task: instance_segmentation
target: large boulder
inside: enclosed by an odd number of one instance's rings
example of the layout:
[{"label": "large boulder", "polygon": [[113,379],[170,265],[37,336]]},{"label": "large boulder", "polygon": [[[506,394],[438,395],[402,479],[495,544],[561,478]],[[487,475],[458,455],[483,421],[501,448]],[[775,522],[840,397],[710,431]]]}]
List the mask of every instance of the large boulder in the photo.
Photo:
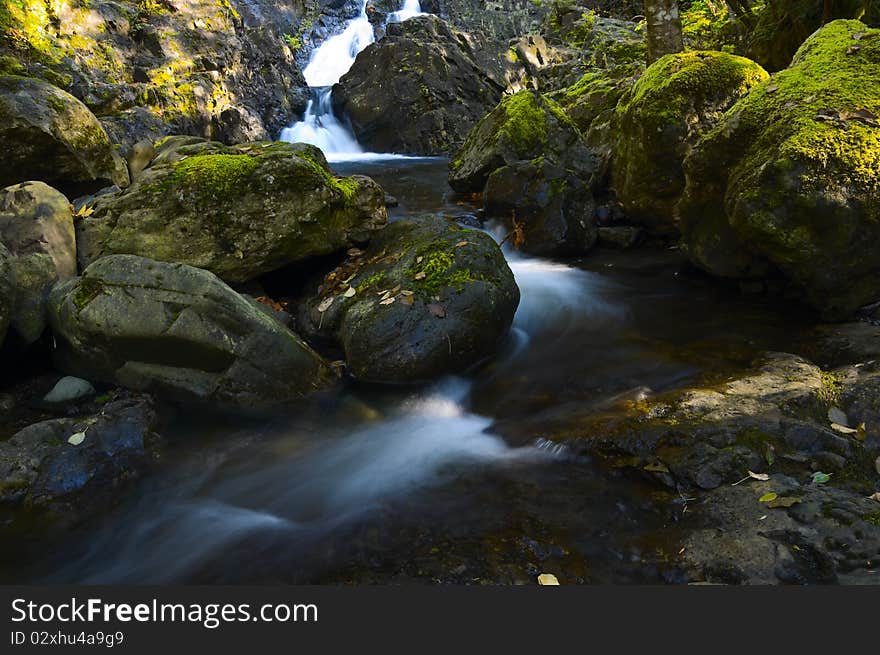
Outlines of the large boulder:
[{"label": "large boulder", "polygon": [[97,260],[80,277],[55,286],[49,298],[50,320],[57,343],[56,364],[69,374],[180,399],[246,407],[284,403],[324,388],[332,382],[326,363],[293,333],[238,294],[211,273],[185,265],[166,263],[129,255],[114,255]]},{"label": "large boulder", "polygon": [[305,144],[261,143],[230,147],[217,143],[206,142],[160,151],[158,157],[167,157],[167,162],[147,168],[126,192],[97,198],[91,215],[77,224],[78,253],[82,267],[108,254],[132,254],[170,262],[183,263],[209,270],[229,282],[244,282],[262,274],[311,257],[325,255],[367,239],[373,230],[383,227],[387,219],[383,191],[369,177],[336,178],[319,149]]},{"label": "large boulder", "polygon": [[587,251],[596,241],[595,210],[590,189],[590,181],[594,171],[594,159],[580,133],[556,102],[533,91],[525,90],[508,96],[473,129],[464,145],[451,163],[449,181],[454,190],[463,193],[482,193],[487,216],[501,219],[509,229],[517,234],[516,245],[529,252],[544,255],[578,254]]},{"label": "large boulder", "polygon": [[359,380],[390,383],[416,382],[465,371],[492,355],[509,329],[519,301],[519,292],[512,274],[497,244],[483,232],[465,229],[440,217],[395,222],[373,239],[365,252],[353,252],[349,259],[325,277],[318,294],[304,301],[299,312],[299,326],[310,336],[332,340],[343,348],[350,373]]},{"label": "large boulder", "polygon": [[0,241],[0,346],[4,342],[9,326],[12,320],[13,311],[16,297],[16,287],[15,270],[13,264],[14,258]]},{"label": "large boulder", "polygon": [[360,53],[351,69],[333,89],[334,110],[348,117],[360,143],[371,150],[422,155],[449,153],[462,143],[471,127],[500,100],[503,88],[484,72],[476,60],[473,45],[466,34],[455,31],[437,17],[428,15],[389,25],[386,36]]},{"label": "large boulder", "polygon": [[54,283],[74,277],[77,272],[76,248],[73,218],[68,199],[58,191],[41,182],[26,182],[0,190],[0,239],[15,257],[13,262],[18,290],[13,319],[14,328],[25,344],[33,343],[41,336],[47,324],[45,304],[48,293]]},{"label": "large boulder", "polygon": [[114,184],[124,186],[128,184],[128,174],[126,164],[115,152],[104,129],[89,109],[72,95],[42,80],[13,76],[0,76],[0,141],[3,145],[3,156],[0,162],[0,188],[27,180],[42,180],[60,189],[71,196],[96,190]]},{"label": "large boulder", "polygon": [[717,126],[700,141],[686,161],[687,188],[679,208],[686,250],[695,264],[716,275],[733,278],[760,276],[777,269],[805,290],[809,300],[829,318],[847,315],[862,305],[880,300],[880,252],[871,246],[880,236],[880,97],[876,81],[880,78],[880,30],[870,29],[858,21],[834,21],[806,40],[789,68],[758,87],[731,109]]},{"label": "large boulder", "polygon": [[[159,441],[157,433],[159,419],[149,396],[120,394],[117,398],[107,403],[97,415],[47,420],[27,427],[0,444],[0,504],[7,510],[37,510],[67,524],[86,518],[114,502],[123,486],[142,474],[150,465]],[[18,519],[29,520],[16,512],[10,526],[15,527]],[[6,529],[11,523],[4,521]]]},{"label": "large boulder", "polygon": [[675,207],[685,187],[683,160],[700,136],[716,125],[723,113],[758,84],[766,80],[769,76],[758,64],[738,56],[713,51],[693,51],[665,56],[650,66],[618,104],[614,124],[619,135],[612,157],[612,183],[630,220],[646,225],[658,232],[672,233],[676,232]]}]

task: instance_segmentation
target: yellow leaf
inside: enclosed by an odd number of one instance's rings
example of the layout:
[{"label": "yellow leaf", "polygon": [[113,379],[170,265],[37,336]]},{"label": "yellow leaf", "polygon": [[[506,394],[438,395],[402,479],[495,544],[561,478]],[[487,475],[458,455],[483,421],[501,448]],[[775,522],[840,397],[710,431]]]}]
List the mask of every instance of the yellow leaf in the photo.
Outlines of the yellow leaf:
[{"label": "yellow leaf", "polygon": [[759,498],[759,502],[765,503],[769,503],[769,502],[778,499],[778,494],[771,492],[764,495]]},{"label": "yellow leaf", "polygon": [[543,573],[538,576],[538,584],[542,586],[559,586],[560,584],[556,576],[552,574],[547,573]]}]

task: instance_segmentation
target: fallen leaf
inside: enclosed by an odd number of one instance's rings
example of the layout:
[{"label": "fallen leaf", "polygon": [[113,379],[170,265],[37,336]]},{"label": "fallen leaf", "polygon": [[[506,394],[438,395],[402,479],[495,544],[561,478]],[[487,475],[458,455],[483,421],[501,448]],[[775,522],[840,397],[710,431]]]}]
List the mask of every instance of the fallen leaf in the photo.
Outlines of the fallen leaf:
[{"label": "fallen leaf", "polygon": [[830,481],[831,475],[820,471],[812,473],[812,483],[819,485],[825,484]]},{"label": "fallen leaf", "polygon": [[457,248],[469,245],[469,241],[465,240],[464,240],[455,244],[456,249]]},{"label": "fallen leaf", "polygon": [[844,425],[837,423],[832,423],[831,427],[833,430],[842,434],[858,434],[858,429],[850,428]]},{"label": "fallen leaf", "polygon": [[414,295],[414,291],[410,290],[401,290],[400,294],[403,296],[412,296]]},{"label": "fallen leaf", "polygon": [[405,304],[410,306],[414,304],[415,300],[414,296],[405,296],[401,297],[401,302]]},{"label": "fallen leaf", "polygon": [[415,261],[417,264],[421,263],[424,259],[424,257],[422,256],[418,256]]},{"label": "fallen leaf", "polygon": [[318,312],[323,313],[327,311],[331,306],[335,300],[335,296],[331,296],[326,298],[319,304],[317,308]]},{"label": "fallen leaf", "polygon": [[767,506],[770,508],[788,508],[792,506],[801,502],[801,498],[791,497],[779,497],[767,502]]},{"label": "fallen leaf", "polygon": [[644,470],[650,472],[666,473],[670,472],[667,466],[660,462],[655,463],[650,463],[642,468]]},{"label": "fallen leaf", "polygon": [[351,286],[344,292],[343,296],[346,298],[350,298],[356,295],[357,291],[355,287]]},{"label": "fallen leaf", "polygon": [[750,478],[762,481],[768,481],[770,478],[769,474],[763,473],[756,473],[750,470],[747,471]]},{"label": "fallen leaf", "polygon": [[757,520],[761,521],[766,520],[767,516],[768,515],[763,515]]},{"label": "fallen leaf", "polygon": [[427,307],[431,314],[438,318],[445,318],[446,314],[446,310],[440,305],[436,303],[431,303],[427,305]]},{"label": "fallen leaf", "polygon": [[760,503],[769,503],[769,502],[777,499],[778,495],[773,492],[765,494],[758,499]]},{"label": "fallen leaf", "polygon": [[392,297],[390,297],[380,301],[379,305],[388,305],[393,304],[396,300],[396,298]]},{"label": "fallen leaf", "polygon": [[559,586],[560,584],[556,576],[552,574],[543,573],[538,576],[538,584],[542,586]]},{"label": "fallen leaf", "polygon": [[72,435],[67,439],[68,443],[75,446],[80,445],[85,439],[86,434],[83,430],[83,432],[78,432]]},{"label": "fallen leaf", "polygon": [[844,426],[848,426],[849,420],[846,414],[840,409],[836,407],[831,407],[827,413],[828,420],[833,424],[835,423]]},{"label": "fallen leaf", "polygon": [[865,441],[867,436],[866,428],[866,424],[863,422],[857,426],[857,432],[855,438],[860,441]]},{"label": "fallen leaf", "polygon": [[94,213],[94,208],[87,205],[83,205],[75,214],[76,217],[86,218],[90,216]]},{"label": "fallen leaf", "polygon": [[364,251],[360,249],[356,248],[352,248],[347,251],[348,256],[352,257],[356,257],[360,256],[364,254]]},{"label": "fallen leaf", "polygon": [[780,88],[776,85],[770,85],[766,88],[766,92],[771,94],[776,92]]},{"label": "fallen leaf", "polygon": [[422,280],[426,278],[426,273],[424,272],[419,272],[414,275],[414,279],[417,280]]},{"label": "fallen leaf", "polygon": [[863,32],[857,32],[852,35],[853,40],[860,40],[864,37],[865,33]]},{"label": "fallen leaf", "polygon": [[861,46],[857,45],[851,45],[847,50],[847,54],[854,54],[861,50]]},{"label": "fallen leaf", "polygon": [[867,497],[867,499],[877,501],[875,502],[880,502],[880,492],[877,492],[872,495]]}]

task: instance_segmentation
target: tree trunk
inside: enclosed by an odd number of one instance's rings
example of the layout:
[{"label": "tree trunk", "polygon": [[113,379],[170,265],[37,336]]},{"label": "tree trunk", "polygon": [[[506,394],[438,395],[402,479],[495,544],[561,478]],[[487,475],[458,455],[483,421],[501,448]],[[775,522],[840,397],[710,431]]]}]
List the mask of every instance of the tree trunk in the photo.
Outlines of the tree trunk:
[{"label": "tree trunk", "polygon": [[681,19],[677,0],[645,0],[644,3],[647,22],[647,50],[648,65],[665,55],[683,51],[684,47],[683,40]]}]

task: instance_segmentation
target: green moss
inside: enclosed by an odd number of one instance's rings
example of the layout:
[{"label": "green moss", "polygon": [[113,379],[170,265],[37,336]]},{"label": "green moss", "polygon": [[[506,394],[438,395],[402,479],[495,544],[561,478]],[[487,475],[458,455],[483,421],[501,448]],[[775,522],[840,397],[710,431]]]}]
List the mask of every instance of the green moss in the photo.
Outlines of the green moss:
[{"label": "green moss", "polygon": [[88,304],[98,296],[103,293],[103,284],[99,280],[85,276],[81,279],[73,296],[73,302],[78,311],[82,311]]},{"label": "green moss", "polygon": [[[421,248],[416,254],[416,259],[419,263],[415,263],[404,273],[413,280],[412,284],[416,290],[427,296],[434,296],[442,290],[451,288],[459,292],[467,284],[477,279],[471,271],[458,265],[454,254],[448,250],[454,248],[454,244],[441,242]],[[415,279],[423,274],[423,278]]]},{"label": "green moss", "polygon": [[839,402],[843,385],[843,379],[836,373],[823,371],[821,374],[822,388],[816,394],[821,401],[827,405],[835,405]]},{"label": "green moss", "polygon": [[378,286],[385,279],[386,275],[384,271],[379,271],[368,276],[360,280],[355,281],[354,285],[358,293],[361,293],[366,290]]},{"label": "green moss", "polygon": [[210,154],[189,157],[175,163],[173,172],[169,179],[171,185],[196,191],[198,195],[213,198],[221,198],[242,192],[242,183],[255,171],[259,164],[256,158],[246,155]]},{"label": "green moss", "polygon": [[877,512],[863,516],[863,520],[877,527],[880,527],[880,512]]},{"label": "green moss", "polygon": [[[550,115],[560,122],[573,127],[572,123],[561,107],[552,99],[529,90],[524,90],[501,99],[500,108],[504,113],[505,121],[495,137],[499,140],[503,139],[523,157],[529,157],[536,153],[542,152],[547,143],[548,135],[548,120]],[[453,162],[453,170],[458,166]]]}]

